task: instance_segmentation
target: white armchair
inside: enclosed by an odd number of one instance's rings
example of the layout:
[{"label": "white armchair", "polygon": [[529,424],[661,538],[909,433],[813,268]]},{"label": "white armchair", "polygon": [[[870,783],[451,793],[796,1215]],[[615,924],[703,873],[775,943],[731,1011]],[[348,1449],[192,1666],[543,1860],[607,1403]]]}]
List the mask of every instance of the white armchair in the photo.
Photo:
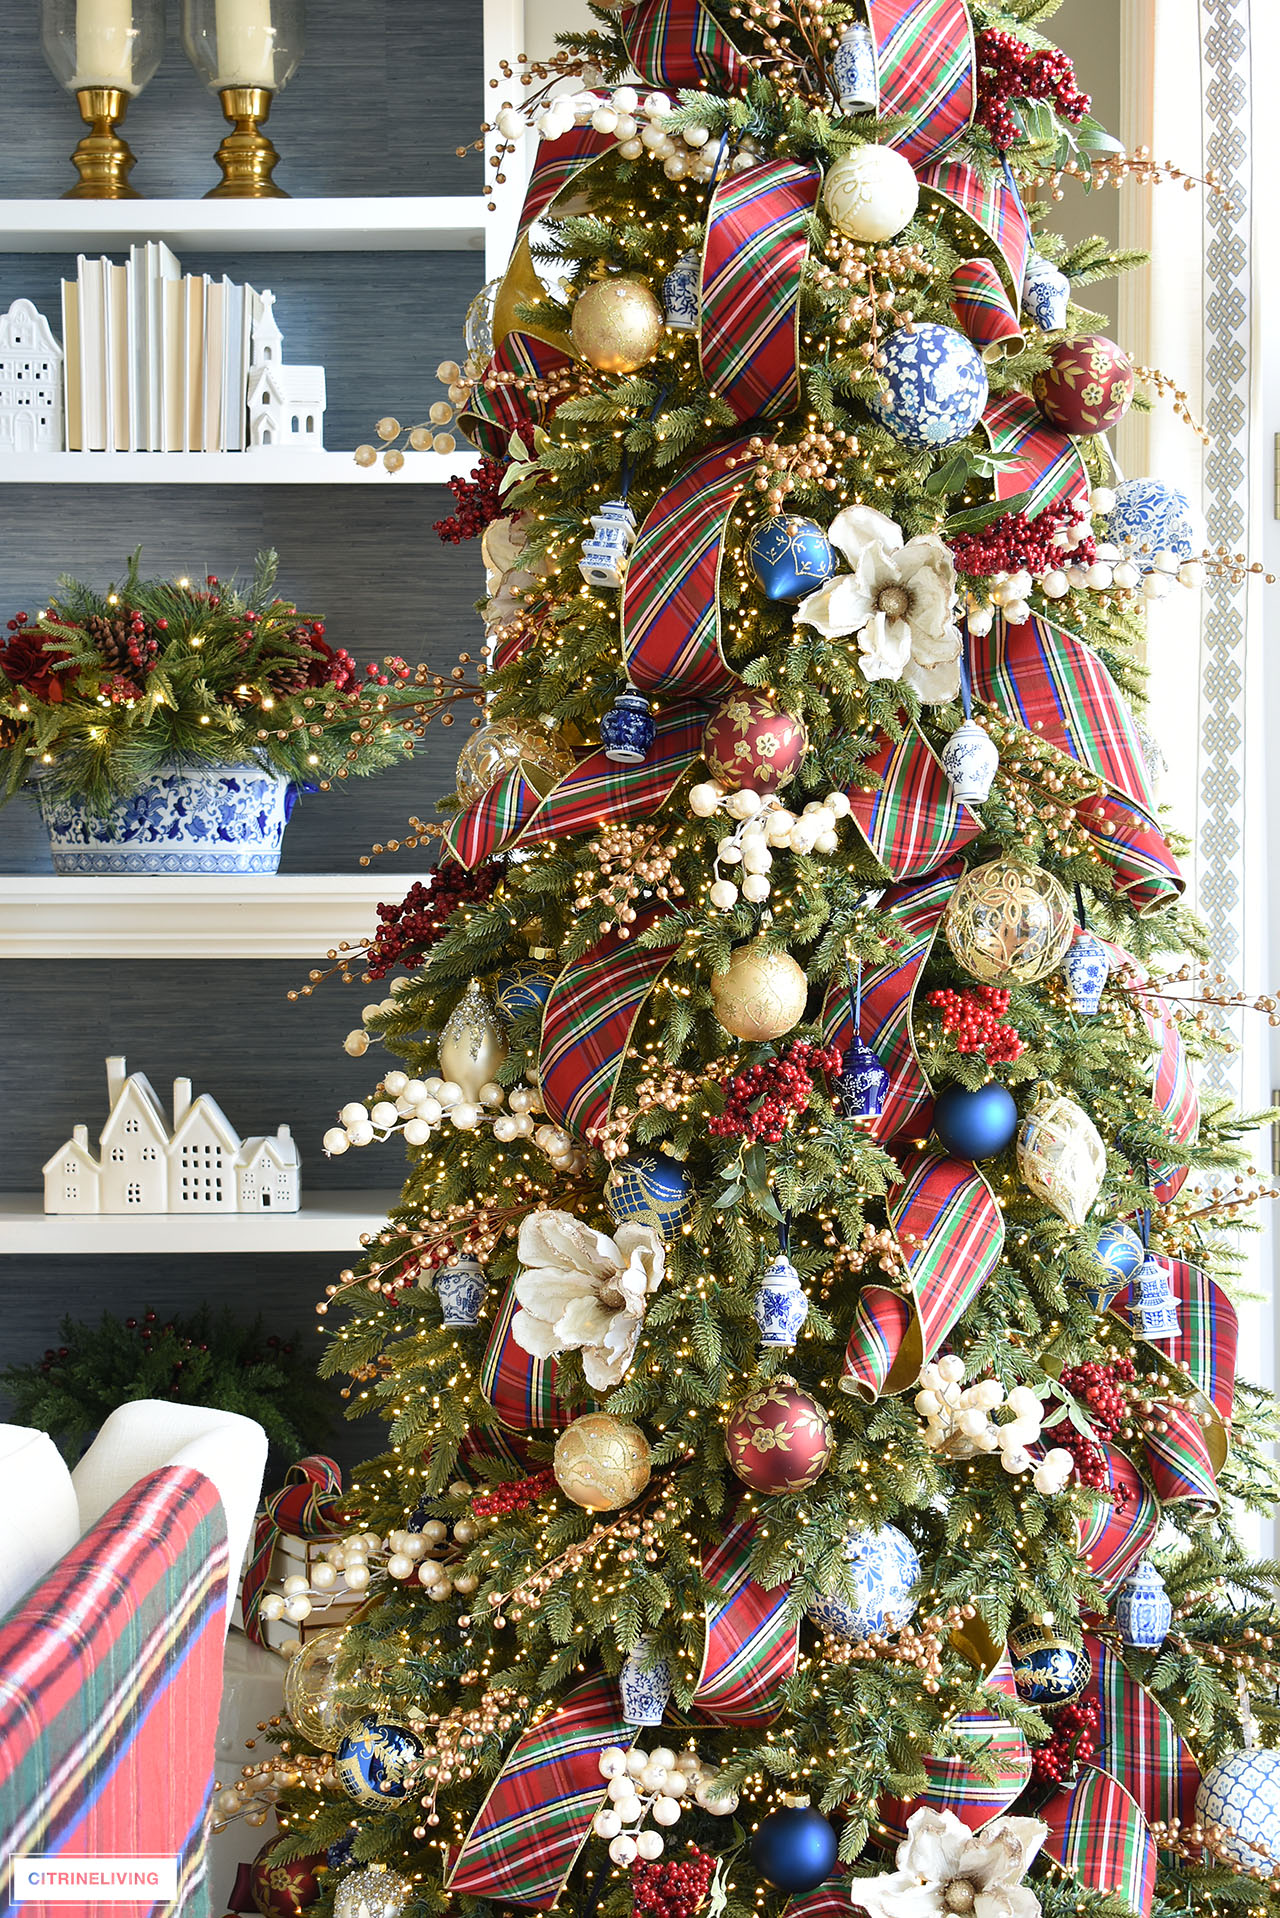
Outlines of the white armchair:
[{"label": "white armchair", "polygon": [[5,1551],[0,1557],[0,1618],[47,1575],[80,1538],[82,1529],[71,1473],[48,1434],[17,1425],[0,1425],[0,1480],[5,1512]]}]

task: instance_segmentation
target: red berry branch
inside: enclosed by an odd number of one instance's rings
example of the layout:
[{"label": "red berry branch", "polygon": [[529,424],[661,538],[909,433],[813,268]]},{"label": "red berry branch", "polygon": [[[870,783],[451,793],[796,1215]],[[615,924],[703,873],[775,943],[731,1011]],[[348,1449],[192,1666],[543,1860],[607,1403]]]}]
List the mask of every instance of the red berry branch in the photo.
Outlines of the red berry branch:
[{"label": "red berry branch", "polygon": [[[1121,1384],[1132,1382],[1136,1375],[1133,1360],[1123,1357],[1107,1365],[1094,1361],[1063,1370],[1060,1384],[1087,1409],[1091,1422],[1109,1438],[1113,1438],[1126,1423],[1130,1411],[1129,1398],[1120,1388]],[[1108,1482],[1106,1458],[1103,1449],[1065,1420],[1055,1431],[1055,1441],[1072,1454],[1077,1475],[1082,1484],[1096,1490],[1105,1490]],[[1122,1505],[1127,1495],[1121,1486],[1115,1496]]]},{"label": "red berry branch", "polygon": [[451,915],[461,904],[483,902],[491,896],[504,874],[502,862],[490,862],[471,872],[449,859],[435,869],[430,886],[415,881],[401,902],[377,906],[380,925],[365,951],[366,976],[371,980],[380,980],[397,965],[408,967],[431,945],[444,934]]},{"label": "red berry branch", "polygon": [[1032,1754],[1032,1782],[1041,1785],[1060,1785],[1072,1776],[1077,1765],[1091,1760],[1097,1755],[1100,1726],[1100,1713],[1096,1702],[1080,1702],[1063,1705],[1055,1714],[1053,1734],[1049,1740],[1034,1747]]},{"label": "red berry branch", "polygon": [[638,1861],[632,1868],[634,1912],[647,1918],[692,1918],[704,1901],[714,1871],[715,1859],[691,1845],[687,1860]]},{"label": "red berry branch", "polygon": [[988,28],[977,35],[978,77],[977,123],[987,131],[998,150],[1003,151],[1015,145],[1024,135],[1009,105],[1012,100],[1049,103],[1062,118],[1077,125],[1089,110],[1091,97],[1079,90],[1070,58],[1056,48],[1034,50],[1009,32]]},{"label": "red berry branch", "polygon": [[555,1483],[554,1473],[549,1469],[522,1479],[501,1484],[489,1492],[479,1494],[472,1499],[472,1511],[479,1517],[496,1518],[533,1507],[552,1491]]},{"label": "red berry branch", "polygon": [[1015,1062],[1025,1048],[1017,1027],[1001,1022],[1001,1016],[1008,1010],[1010,992],[992,987],[979,987],[958,992],[948,987],[929,992],[927,1004],[943,1013],[943,1034],[955,1034],[957,1051],[961,1054],[983,1052],[989,1063]]},{"label": "red berry branch", "polygon": [[492,521],[500,517],[503,511],[499,488],[505,468],[505,463],[486,455],[468,477],[453,477],[446,481],[459,507],[456,513],[435,523],[433,529],[444,543],[458,543],[478,537]]},{"label": "red berry branch", "polygon": [[820,1048],[809,1042],[797,1041],[782,1056],[752,1066],[725,1083],[726,1103],[723,1113],[711,1117],[707,1126],[713,1137],[740,1138],[748,1142],[779,1143],[791,1118],[807,1110],[814,1085],[812,1071],[835,1073],[840,1069],[841,1056],[838,1048]]},{"label": "red berry branch", "polygon": [[1077,516],[1071,501],[1061,500],[1046,507],[1032,519],[1023,512],[1007,514],[974,533],[953,535],[947,542],[959,573],[976,578],[1024,570],[1036,579],[1068,561],[1091,566],[1096,558],[1096,547],[1091,535],[1067,551],[1054,543],[1054,535],[1076,525]]}]

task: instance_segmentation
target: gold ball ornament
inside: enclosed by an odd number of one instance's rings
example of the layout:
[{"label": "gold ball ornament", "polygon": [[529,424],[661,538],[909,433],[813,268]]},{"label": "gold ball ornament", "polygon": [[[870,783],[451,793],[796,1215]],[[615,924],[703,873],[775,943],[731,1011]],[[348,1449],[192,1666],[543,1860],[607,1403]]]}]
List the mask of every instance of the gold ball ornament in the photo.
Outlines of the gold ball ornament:
[{"label": "gold ball ornament", "polygon": [[1071,901],[1063,886],[1047,871],[1001,858],[969,870],[956,887],[943,917],[943,930],[954,957],[974,978],[991,985],[1025,985],[1044,979],[1058,967],[1071,944],[1076,930]]},{"label": "gold ball ornament", "polygon": [[736,950],[726,971],[712,976],[710,987],[717,1018],[726,1031],[745,1041],[776,1040],[794,1027],[804,1014],[809,986],[803,970],[791,956],[758,938]]},{"label": "gold ball ornament", "polygon": [[866,242],[884,242],[899,234],[916,214],[919,196],[918,180],[910,163],[897,149],[871,144],[858,147],[832,165],[824,178],[823,205],[835,228],[848,239]]},{"label": "gold ball ornament", "polygon": [[656,352],[665,332],[665,311],[649,283],[637,277],[623,274],[588,286],[574,304],[570,330],[575,349],[598,371],[627,374],[645,365]]},{"label": "gold ball ornament", "polygon": [[329,1628],[308,1639],[286,1667],[283,1689],[284,1708],[291,1722],[310,1743],[325,1751],[335,1751],[349,1722],[360,1714],[357,1701],[343,1701],[336,1682],[336,1661],[345,1636],[345,1626]]},{"label": "gold ball ornament", "polygon": [[570,1424],[556,1441],[553,1458],[554,1477],[565,1496],[587,1510],[597,1512],[618,1509],[633,1502],[644,1490],[651,1476],[650,1447],[642,1430],[634,1424],[602,1412],[583,1415]]},{"label": "gold ball ornament", "polygon": [[484,796],[518,765],[524,768],[531,781],[543,794],[576,763],[574,754],[558,735],[519,727],[508,721],[494,721],[480,728],[461,749],[456,766],[456,789],[459,802],[465,808]]},{"label": "gold ball ornament", "polygon": [[478,981],[473,979],[462,999],[451,1013],[443,1029],[438,1049],[438,1059],[442,1077],[460,1086],[466,1101],[475,1102],[482,1087],[491,1082],[506,1059],[509,1049],[504,1026],[490,998]]}]

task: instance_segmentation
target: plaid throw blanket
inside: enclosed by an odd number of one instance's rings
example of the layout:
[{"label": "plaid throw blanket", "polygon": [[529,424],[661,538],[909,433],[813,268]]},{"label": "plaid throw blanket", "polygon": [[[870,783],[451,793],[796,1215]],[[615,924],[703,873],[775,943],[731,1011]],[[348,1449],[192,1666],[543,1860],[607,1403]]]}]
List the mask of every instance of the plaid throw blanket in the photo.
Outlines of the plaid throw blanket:
[{"label": "plaid throw blanket", "polygon": [[84,1918],[105,1909],[98,1903],[14,1906],[9,1895],[8,1853],[147,1855],[178,1855],[177,1901],[118,1909],[157,1918],[205,1918],[210,1906],[204,1867],[204,1814],[212,1777],[223,1656],[227,1557],[224,1515],[213,1484],[195,1470],[170,1467],[141,1479],[0,1624],[0,1912]]}]

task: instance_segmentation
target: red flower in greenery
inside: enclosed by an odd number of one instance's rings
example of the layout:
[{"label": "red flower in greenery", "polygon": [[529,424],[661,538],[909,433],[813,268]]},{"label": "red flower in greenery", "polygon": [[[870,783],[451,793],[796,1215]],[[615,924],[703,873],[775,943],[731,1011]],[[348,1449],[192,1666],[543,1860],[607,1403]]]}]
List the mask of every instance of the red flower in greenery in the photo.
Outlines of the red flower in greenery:
[{"label": "red flower in greenery", "polygon": [[321,622],[314,622],[298,632],[311,656],[307,671],[306,685],[312,689],[331,684],[340,692],[346,692],[358,682],[358,671],[355,658],[343,648],[332,648],[323,637],[325,628]]},{"label": "red flower in greenery", "polygon": [[[0,651],[0,669],[12,684],[49,703],[62,703],[67,662],[46,649],[46,637],[37,629],[28,626],[27,615],[21,614],[8,622],[9,638]],[[47,642],[56,646],[61,642]]]}]

